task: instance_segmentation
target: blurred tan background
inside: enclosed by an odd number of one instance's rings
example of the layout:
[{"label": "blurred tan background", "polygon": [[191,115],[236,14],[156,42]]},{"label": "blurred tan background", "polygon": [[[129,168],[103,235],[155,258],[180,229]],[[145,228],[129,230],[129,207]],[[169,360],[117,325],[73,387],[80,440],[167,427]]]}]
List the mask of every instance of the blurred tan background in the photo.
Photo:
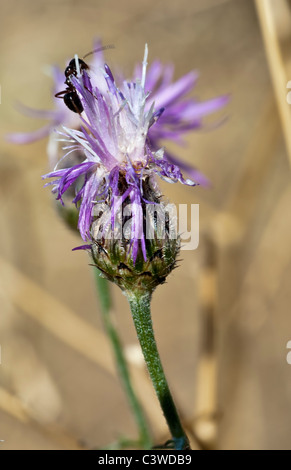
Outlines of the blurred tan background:
[{"label": "blurred tan background", "polygon": [[[137,431],[114,367],[109,344],[104,334],[89,261],[85,253],[72,253],[71,249],[79,243],[78,237],[66,229],[54,210],[49,189],[43,189],[41,177],[48,169],[45,140],[28,146],[13,146],[3,139],[7,132],[33,130],[43,124],[20,115],[14,108],[18,101],[35,108],[50,108],[52,80],[42,73],[46,64],[58,63],[61,67],[76,52],[81,56],[92,49],[92,40],[96,35],[117,48],[105,54],[109,65],[120,66],[130,75],[135,63],[142,58],[145,41],[149,44],[149,58],[175,62],[176,78],[193,69],[201,71],[195,94],[202,100],[230,92],[232,99],[227,111],[228,122],[213,131],[199,131],[187,137],[188,146],[177,151],[181,156],[199,167],[213,183],[211,190],[163,184],[163,191],[175,203],[200,203],[200,247],[194,252],[182,252],[183,263],[153,297],[153,318],[158,344],[168,378],[194,448],[245,449],[291,449],[291,365],[287,365],[287,342],[291,340],[290,289],[291,261],[291,176],[285,139],[278,111],[278,96],[274,91],[255,4],[252,0],[142,0],[138,2],[109,0],[21,0],[1,1],[0,32],[1,65],[0,70],[1,96],[0,203],[0,340],[2,355],[0,370],[0,429],[1,449],[73,449],[105,446],[121,436],[136,437]],[[169,436],[142,364],[135,364],[131,352],[132,372],[157,444]],[[127,351],[132,351],[137,343],[126,300],[113,285],[114,313]]]}]

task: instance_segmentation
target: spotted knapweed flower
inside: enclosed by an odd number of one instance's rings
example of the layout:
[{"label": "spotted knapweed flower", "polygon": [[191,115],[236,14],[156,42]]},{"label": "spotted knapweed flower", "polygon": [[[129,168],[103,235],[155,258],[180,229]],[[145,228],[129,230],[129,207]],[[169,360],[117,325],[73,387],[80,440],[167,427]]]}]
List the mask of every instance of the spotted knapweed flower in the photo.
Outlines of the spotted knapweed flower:
[{"label": "spotted knapweed flower", "polygon": [[[229,101],[229,95],[223,95],[210,100],[202,101],[187,95],[195,88],[199,75],[196,71],[192,71],[176,81],[173,80],[174,70],[173,64],[162,64],[160,60],[155,60],[150,66],[147,73],[145,84],[145,91],[151,91],[146,103],[146,110],[150,109],[151,105],[155,102],[155,109],[166,108],[167,112],[162,114],[156,125],[149,128],[148,137],[153,150],[158,150],[168,139],[178,144],[184,144],[183,136],[193,130],[198,130],[205,127],[204,118],[222,109]],[[30,143],[49,135],[48,154],[51,169],[55,166],[62,155],[61,150],[55,137],[55,130],[63,125],[73,129],[78,129],[79,123],[78,117],[67,108],[62,99],[54,98],[54,110],[34,110],[22,105],[18,107],[22,112],[32,117],[46,119],[50,122],[46,125],[32,133],[15,133],[8,136],[11,141],[18,144]],[[104,57],[101,48],[101,40],[95,41],[95,49],[100,51],[93,55],[89,62],[90,68],[95,72],[90,77],[91,81],[104,95],[104,78],[101,70],[104,64]],[[176,165],[198,183],[206,186],[209,182],[207,178],[191,164],[187,163],[180,158],[166,150],[164,156],[168,162]],[[64,73],[55,65],[52,70],[54,83],[53,96],[64,87]],[[139,63],[135,68],[132,82],[141,77],[142,68]],[[73,163],[84,156],[73,153]],[[121,73],[119,73],[116,82],[122,86]]]},{"label": "spotted knapweed flower", "polygon": [[59,131],[60,139],[64,144],[65,158],[72,152],[83,150],[84,160],[80,163],[68,168],[56,169],[43,177],[55,179],[47,185],[53,185],[53,192],[61,202],[64,195],[72,184],[78,189],[73,201],[79,208],[79,218],[78,227],[83,241],[92,241],[93,237],[91,232],[95,206],[105,202],[110,210],[110,222],[114,222],[118,210],[127,200],[131,206],[131,225],[129,246],[127,251],[135,265],[139,251],[144,261],[148,259],[144,226],[145,204],[158,204],[159,198],[153,179],[155,175],[171,182],[179,182],[193,187],[197,184],[191,180],[184,178],[178,166],[172,164],[165,158],[163,149],[153,149],[149,137],[149,131],[158,121],[164,112],[164,108],[156,109],[153,102],[148,108],[149,93],[145,91],[147,56],[148,52],[146,46],[141,78],[131,82],[125,81],[118,87],[109,66],[105,64],[103,70],[103,77],[106,91],[102,93],[91,77],[94,71],[80,70],[78,58],[76,58],[77,75],[71,75],[70,80],[81,101],[84,111],[80,116],[79,130],[73,129],[63,126],[63,131]]}]

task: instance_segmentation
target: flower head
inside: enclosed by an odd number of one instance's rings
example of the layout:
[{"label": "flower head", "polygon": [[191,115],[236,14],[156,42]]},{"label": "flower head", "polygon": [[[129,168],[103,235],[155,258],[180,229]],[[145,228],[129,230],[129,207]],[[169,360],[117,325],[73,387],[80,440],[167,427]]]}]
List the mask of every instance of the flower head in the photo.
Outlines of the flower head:
[{"label": "flower head", "polygon": [[[145,198],[145,181],[150,181],[155,174],[168,181],[194,186],[196,183],[183,177],[179,167],[169,162],[162,149],[156,150],[151,144],[149,132],[163,114],[163,108],[156,109],[153,103],[148,105],[149,94],[145,90],[147,61],[148,50],[146,46],[143,64],[141,78],[131,82],[125,81],[118,88],[110,69],[106,63],[103,69],[103,93],[91,77],[94,72],[84,70],[70,77],[71,83],[80,98],[84,111],[80,117],[79,130],[63,127],[63,131],[59,131],[61,139],[65,144],[66,156],[77,150],[82,151],[84,155],[84,161],[69,168],[56,169],[43,177],[55,179],[48,184],[53,186],[53,191],[61,202],[64,194],[70,186],[75,185],[83,178],[74,198],[73,202],[79,206],[79,220],[78,227],[83,240],[92,240],[91,228],[94,217],[93,210],[96,204],[106,201],[111,211],[111,221],[113,222],[118,208],[127,201],[132,203],[130,249],[132,258],[135,263],[140,248],[145,261],[147,259],[144,229],[144,204],[153,203]],[[76,68],[78,69],[78,59],[76,59]]]},{"label": "flower head", "polygon": [[[198,130],[204,128],[204,117],[217,111],[224,107],[229,101],[229,95],[224,95],[204,101],[188,97],[188,93],[194,89],[197,83],[198,73],[194,71],[190,72],[180,79],[173,81],[174,69],[172,64],[162,64],[159,60],[155,60],[149,67],[145,80],[145,91],[151,92],[146,101],[147,112],[155,102],[155,110],[166,108],[167,112],[155,116],[156,124],[148,129],[148,136],[152,149],[157,150],[163,145],[165,140],[171,140],[177,144],[183,144],[183,136],[193,130]],[[51,169],[58,162],[60,155],[60,150],[55,138],[55,130],[63,126],[74,129],[79,129],[79,118],[67,108],[62,99],[54,98],[54,110],[34,110],[24,106],[20,106],[20,110],[31,117],[48,119],[48,124],[34,132],[13,134],[8,136],[11,141],[18,144],[29,143],[49,135],[48,153]],[[99,53],[93,54],[89,63],[91,72],[90,77],[91,83],[99,89],[102,94],[106,94],[106,84],[103,71],[104,57],[101,48],[101,40],[96,40],[94,47]],[[188,174],[190,178],[205,186],[209,184],[208,179],[192,165],[183,161],[168,151],[165,151],[164,156],[168,162],[177,166]],[[64,88],[64,74],[56,65],[52,70],[54,82],[54,94]],[[139,63],[135,69],[131,83],[141,79],[142,67]],[[119,74],[117,84],[122,88],[124,83]],[[74,153],[74,160],[82,158]]]}]

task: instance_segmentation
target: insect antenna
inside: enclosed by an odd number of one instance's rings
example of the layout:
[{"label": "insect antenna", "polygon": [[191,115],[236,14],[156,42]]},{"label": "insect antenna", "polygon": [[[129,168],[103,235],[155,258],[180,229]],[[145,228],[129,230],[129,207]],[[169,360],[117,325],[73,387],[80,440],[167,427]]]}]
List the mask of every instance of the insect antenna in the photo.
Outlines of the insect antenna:
[{"label": "insect antenna", "polygon": [[113,49],[116,47],[112,44],[108,44],[110,45],[106,45],[99,48],[95,49],[84,55],[83,59],[84,59],[90,55],[94,54],[95,53],[103,51],[109,49]]}]

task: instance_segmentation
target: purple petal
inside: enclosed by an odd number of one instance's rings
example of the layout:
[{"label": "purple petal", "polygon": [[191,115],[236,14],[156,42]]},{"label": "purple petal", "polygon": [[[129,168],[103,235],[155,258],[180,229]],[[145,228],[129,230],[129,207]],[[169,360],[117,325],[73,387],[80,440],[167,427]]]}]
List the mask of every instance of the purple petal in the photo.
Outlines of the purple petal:
[{"label": "purple petal", "polygon": [[230,99],[230,95],[225,95],[209,100],[202,102],[192,102],[188,108],[183,111],[183,118],[186,119],[192,120],[193,118],[197,118],[205,116],[213,113],[219,110],[227,104],[229,103]]},{"label": "purple petal", "polygon": [[[63,169],[51,172],[41,177],[44,179],[49,178],[59,178],[53,182],[52,182],[55,186],[55,192],[58,192],[57,200],[60,200],[62,203],[62,196],[72,184],[74,184],[79,177],[80,176],[87,173],[91,171],[96,164],[97,163],[91,162],[85,162],[67,169]],[[49,183],[46,185],[50,185],[51,183]]]},{"label": "purple petal", "polygon": [[35,131],[34,131],[27,133],[15,133],[6,135],[6,139],[10,142],[16,144],[29,144],[39,140],[48,136],[52,130],[52,126],[53,125],[49,124],[45,126]]},{"label": "purple petal", "polygon": [[100,183],[100,179],[97,179],[96,174],[92,174],[87,180],[84,185],[84,191],[82,197],[82,201],[80,207],[79,213],[78,228],[80,232],[81,237],[85,240],[90,239],[90,229],[92,221],[92,210],[95,203],[94,200],[97,194]]},{"label": "purple petal", "polygon": [[198,77],[198,73],[191,72],[186,75],[174,83],[165,88],[160,92],[157,93],[154,98],[156,108],[160,108],[168,106],[177,100],[182,96],[188,93],[192,89],[196,82]]},{"label": "purple petal", "polygon": [[72,251],[83,250],[91,250],[91,245],[87,244],[88,245],[83,245],[73,248]]},{"label": "purple petal", "polygon": [[50,120],[54,122],[60,123],[62,122],[63,114],[56,110],[43,110],[31,108],[21,103],[17,103],[16,105],[16,109],[21,113],[29,117],[37,119],[45,119]]},{"label": "purple petal", "polygon": [[177,166],[188,174],[190,178],[198,184],[205,187],[210,187],[211,185],[210,180],[202,173],[197,169],[191,165],[184,161],[179,158],[175,157],[169,153],[165,151],[164,157],[171,163]]},{"label": "purple petal", "polygon": [[[146,89],[150,91],[154,91],[158,83],[163,72],[163,67],[160,61],[159,60],[155,60],[150,66],[148,69],[146,77]],[[141,79],[142,72],[142,69],[140,66],[138,75]]]},{"label": "purple petal", "polygon": [[135,190],[132,190],[130,196],[131,201],[132,217],[131,240],[131,244],[132,248],[131,253],[134,265],[135,264],[137,257],[140,244],[141,246],[144,260],[147,261],[145,242],[145,238],[143,228],[143,212],[139,190],[137,187]]}]

